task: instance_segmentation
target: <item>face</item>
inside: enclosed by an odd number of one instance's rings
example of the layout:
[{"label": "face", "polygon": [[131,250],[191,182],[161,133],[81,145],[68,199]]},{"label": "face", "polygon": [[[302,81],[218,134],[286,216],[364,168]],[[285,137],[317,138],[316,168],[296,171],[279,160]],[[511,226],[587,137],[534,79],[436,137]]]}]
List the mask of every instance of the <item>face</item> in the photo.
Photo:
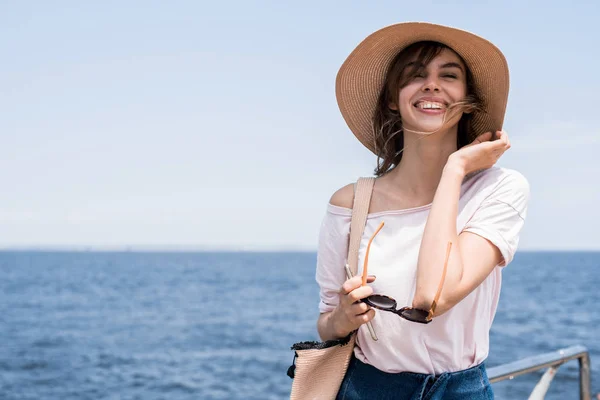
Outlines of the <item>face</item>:
[{"label": "face", "polygon": [[[444,122],[444,116],[449,105],[462,99],[467,95],[466,68],[458,55],[450,49],[444,49],[405,86],[399,90],[398,105],[393,104],[389,107],[395,110],[399,109],[404,128],[421,132],[432,132],[440,128]],[[452,118],[454,128],[458,122],[460,115]]]}]

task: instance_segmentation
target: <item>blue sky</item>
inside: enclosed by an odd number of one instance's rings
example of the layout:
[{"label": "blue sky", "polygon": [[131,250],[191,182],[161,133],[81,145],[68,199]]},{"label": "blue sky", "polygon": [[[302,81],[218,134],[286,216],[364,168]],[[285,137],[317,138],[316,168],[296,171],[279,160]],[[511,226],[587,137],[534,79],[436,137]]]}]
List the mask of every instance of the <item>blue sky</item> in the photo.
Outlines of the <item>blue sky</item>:
[{"label": "blue sky", "polygon": [[479,34],[494,42],[506,55],[511,70],[511,90],[505,124],[513,146],[498,164],[521,171],[531,183],[529,216],[521,239],[521,249],[600,249],[597,228],[600,224],[600,131],[597,108],[600,85],[598,46],[600,6],[598,2],[471,2],[450,1],[391,2],[249,2],[145,1],[65,2],[7,1],[0,3],[0,110],[0,183],[0,248],[41,247],[244,249],[258,250],[313,249],[328,199],[336,189],[372,172],[376,160],[347,129],[335,102],[334,79],[340,65],[356,45],[372,31],[400,21],[425,21],[450,25]]}]

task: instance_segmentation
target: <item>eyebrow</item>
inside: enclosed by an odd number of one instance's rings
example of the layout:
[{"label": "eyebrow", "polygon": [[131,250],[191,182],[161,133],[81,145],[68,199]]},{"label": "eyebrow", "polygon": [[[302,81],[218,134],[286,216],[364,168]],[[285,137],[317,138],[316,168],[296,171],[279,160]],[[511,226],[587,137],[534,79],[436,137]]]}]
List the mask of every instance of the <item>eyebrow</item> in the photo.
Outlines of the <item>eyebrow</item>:
[{"label": "eyebrow", "polygon": [[[449,62],[440,66],[440,69],[449,68],[458,68],[461,72],[465,73],[463,68],[459,63],[455,62]],[[414,61],[410,62],[405,66],[410,67],[415,66],[418,64]],[[420,63],[419,68],[423,68],[426,66]]]},{"label": "eyebrow", "polygon": [[449,62],[440,66],[440,68],[457,68],[461,70],[461,72],[465,72],[464,71],[462,67],[459,63],[453,62]]}]

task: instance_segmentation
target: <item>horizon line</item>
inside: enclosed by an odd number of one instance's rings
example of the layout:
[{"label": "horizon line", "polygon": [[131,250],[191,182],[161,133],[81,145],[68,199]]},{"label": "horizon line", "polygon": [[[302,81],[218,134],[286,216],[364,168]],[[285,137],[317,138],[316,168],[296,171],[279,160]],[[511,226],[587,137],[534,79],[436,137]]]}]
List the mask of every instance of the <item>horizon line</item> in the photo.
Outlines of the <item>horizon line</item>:
[{"label": "horizon line", "polygon": [[[317,253],[317,248],[308,247],[268,246],[202,246],[180,245],[16,245],[14,246],[0,246],[0,252],[25,252],[29,251],[34,252],[49,252],[53,251],[60,252],[129,252],[133,253],[154,252],[176,253],[193,252],[205,253],[214,252],[225,253],[229,252],[234,253],[238,252],[257,253]],[[517,254],[521,252],[600,252],[600,248],[558,248],[554,247],[550,248],[531,248],[517,249]]]}]

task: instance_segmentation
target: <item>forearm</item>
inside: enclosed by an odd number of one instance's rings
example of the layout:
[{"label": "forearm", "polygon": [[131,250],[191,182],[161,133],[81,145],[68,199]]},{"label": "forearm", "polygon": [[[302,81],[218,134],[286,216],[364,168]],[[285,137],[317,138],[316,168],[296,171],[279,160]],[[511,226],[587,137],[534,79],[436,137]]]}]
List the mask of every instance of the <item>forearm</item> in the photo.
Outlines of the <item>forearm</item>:
[{"label": "forearm", "polygon": [[347,336],[350,332],[344,333],[338,331],[334,323],[334,311],[331,312],[323,313],[319,316],[317,323],[317,329],[320,337],[324,342],[325,340],[338,339]]},{"label": "forearm", "polygon": [[458,241],[457,224],[458,205],[461,187],[465,174],[460,167],[449,162],[444,169],[440,182],[435,193],[433,203],[426,224],[419,252],[417,274],[417,285],[413,302],[413,307],[426,310],[430,308],[436,292],[441,281],[448,242],[452,242],[452,247],[443,288],[436,310],[435,315],[439,315],[448,310],[446,304],[451,296],[451,289],[459,284],[463,273],[463,264]]}]

